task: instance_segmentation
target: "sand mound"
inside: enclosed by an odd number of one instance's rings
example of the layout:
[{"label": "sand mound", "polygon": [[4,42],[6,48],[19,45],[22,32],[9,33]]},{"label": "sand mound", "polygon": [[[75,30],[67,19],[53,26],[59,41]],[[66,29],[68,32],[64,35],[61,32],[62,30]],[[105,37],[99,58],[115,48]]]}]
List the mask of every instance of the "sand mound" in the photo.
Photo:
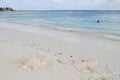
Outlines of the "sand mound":
[{"label": "sand mound", "polygon": [[41,67],[46,65],[47,63],[47,62],[43,60],[39,54],[34,54],[20,59],[18,61],[18,66],[23,69],[33,69],[31,70],[36,69],[37,69]]}]

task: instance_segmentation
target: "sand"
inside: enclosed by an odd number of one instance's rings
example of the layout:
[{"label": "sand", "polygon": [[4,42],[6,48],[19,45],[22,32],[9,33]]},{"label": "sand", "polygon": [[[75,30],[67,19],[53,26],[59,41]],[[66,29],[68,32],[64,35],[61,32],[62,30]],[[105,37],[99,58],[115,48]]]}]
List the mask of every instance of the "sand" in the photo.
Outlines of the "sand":
[{"label": "sand", "polygon": [[17,24],[10,23],[0,22],[0,72],[0,80],[120,80],[120,43],[119,39],[118,41],[111,39],[106,38],[99,35],[87,33],[83,32],[79,33],[58,30],[45,28],[41,27],[33,27],[29,25]]}]

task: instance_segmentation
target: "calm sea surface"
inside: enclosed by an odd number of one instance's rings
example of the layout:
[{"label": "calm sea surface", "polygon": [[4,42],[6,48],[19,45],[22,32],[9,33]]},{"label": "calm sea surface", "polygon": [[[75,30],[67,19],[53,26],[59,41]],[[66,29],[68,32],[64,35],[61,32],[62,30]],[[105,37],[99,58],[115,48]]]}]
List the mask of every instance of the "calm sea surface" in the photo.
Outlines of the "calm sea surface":
[{"label": "calm sea surface", "polygon": [[[0,21],[4,21],[11,22],[28,24],[34,26],[40,26],[52,28],[57,28],[68,29],[80,31],[83,31],[97,33],[107,34],[119,36],[120,38],[120,11],[107,11],[91,10],[68,10],[70,11],[64,10],[59,11],[56,10],[52,11],[23,11],[7,12],[0,12]],[[97,20],[99,20],[99,23],[97,23]]]}]

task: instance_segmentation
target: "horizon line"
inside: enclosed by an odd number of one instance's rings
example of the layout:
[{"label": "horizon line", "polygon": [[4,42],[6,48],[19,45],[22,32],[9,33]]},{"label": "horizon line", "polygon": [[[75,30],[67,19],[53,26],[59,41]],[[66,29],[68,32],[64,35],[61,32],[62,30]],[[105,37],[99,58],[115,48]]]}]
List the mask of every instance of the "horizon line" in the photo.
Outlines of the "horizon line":
[{"label": "horizon line", "polygon": [[103,9],[105,10],[100,9],[96,10],[98,9],[77,9],[71,10],[73,9],[69,10],[71,9],[57,9],[59,10],[55,9],[47,10],[48,9],[44,10],[30,9],[32,10],[28,9],[23,10],[25,9],[21,10],[23,9],[19,10],[21,9],[14,9],[17,11],[80,11],[78,10],[85,11],[119,11],[120,9],[115,9],[117,10],[111,9]]}]

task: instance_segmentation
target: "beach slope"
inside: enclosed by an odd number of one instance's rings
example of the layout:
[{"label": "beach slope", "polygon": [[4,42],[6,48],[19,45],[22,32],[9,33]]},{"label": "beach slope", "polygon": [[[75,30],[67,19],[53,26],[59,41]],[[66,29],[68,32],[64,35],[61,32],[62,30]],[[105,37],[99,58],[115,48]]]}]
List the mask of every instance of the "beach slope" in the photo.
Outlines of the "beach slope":
[{"label": "beach slope", "polygon": [[53,29],[42,28],[34,27],[27,25],[8,23],[2,23],[1,21],[0,32],[0,80],[119,80],[120,78],[120,62],[119,64],[120,58],[120,42],[118,41],[111,40],[103,37],[94,35],[92,34],[84,33],[80,33],[60,31]]}]

